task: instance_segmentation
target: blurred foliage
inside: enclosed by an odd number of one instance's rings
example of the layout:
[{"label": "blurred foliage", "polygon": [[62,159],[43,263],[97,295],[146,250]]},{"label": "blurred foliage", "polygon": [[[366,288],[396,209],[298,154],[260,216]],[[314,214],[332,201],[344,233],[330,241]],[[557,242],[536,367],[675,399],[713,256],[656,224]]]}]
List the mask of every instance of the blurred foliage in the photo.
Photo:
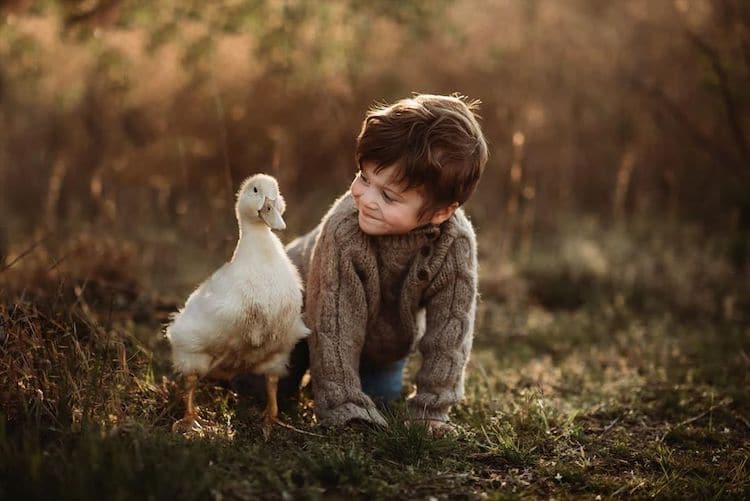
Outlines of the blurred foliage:
[{"label": "blurred foliage", "polygon": [[251,172],[267,171],[277,176],[291,201],[291,230],[312,227],[334,195],[345,189],[353,170],[353,142],[365,111],[375,101],[393,101],[415,91],[446,93],[457,91],[483,100],[483,122],[491,148],[491,160],[478,193],[468,207],[478,225],[500,226],[508,237],[508,252],[525,252],[534,233],[552,226],[559,211],[584,211],[621,221],[643,213],[673,221],[695,220],[734,237],[726,251],[741,268],[750,255],[750,152],[747,125],[750,93],[750,6],[741,0],[599,2],[595,0],[499,0],[381,1],[222,0],[217,2],[121,0],[11,0],[0,5],[0,211],[21,228],[55,228],[60,222],[74,220],[121,225],[148,219],[192,228],[197,220],[216,221],[216,211],[224,214],[240,181]]}]

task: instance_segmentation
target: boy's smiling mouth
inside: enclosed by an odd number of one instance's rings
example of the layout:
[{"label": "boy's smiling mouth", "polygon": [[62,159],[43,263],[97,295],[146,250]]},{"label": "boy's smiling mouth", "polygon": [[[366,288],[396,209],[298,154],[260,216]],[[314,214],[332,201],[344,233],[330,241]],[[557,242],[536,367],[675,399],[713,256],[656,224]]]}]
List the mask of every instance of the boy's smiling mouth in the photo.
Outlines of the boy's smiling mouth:
[{"label": "boy's smiling mouth", "polygon": [[380,221],[380,219],[378,217],[371,215],[365,211],[361,209],[359,211],[361,215],[369,219],[376,221]]}]

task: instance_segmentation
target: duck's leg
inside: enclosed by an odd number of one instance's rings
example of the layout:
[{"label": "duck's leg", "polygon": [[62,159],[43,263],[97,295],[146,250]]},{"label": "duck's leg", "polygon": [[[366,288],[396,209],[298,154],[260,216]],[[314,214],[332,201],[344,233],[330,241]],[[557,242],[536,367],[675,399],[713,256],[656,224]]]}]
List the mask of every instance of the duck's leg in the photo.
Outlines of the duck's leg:
[{"label": "duck's leg", "polygon": [[198,415],[198,410],[194,403],[194,394],[198,379],[198,374],[190,374],[186,376],[186,390],[185,401],[186,409],[184,417],[173,424],[172,430],[175,432],[179,432],[198,431],[202,429],[202,424],[204,424]]},{"label": "duck's leg", "polygon": [[278,407],[277,396],[278,382],[279,378],[278,375],[267,374],[265,377],[266,379],[266,388],[267,398],[266,407],[264,411],[263,428],[263,433],[266,440],[270,435],[273,424],[280,423],[278,416]]}]

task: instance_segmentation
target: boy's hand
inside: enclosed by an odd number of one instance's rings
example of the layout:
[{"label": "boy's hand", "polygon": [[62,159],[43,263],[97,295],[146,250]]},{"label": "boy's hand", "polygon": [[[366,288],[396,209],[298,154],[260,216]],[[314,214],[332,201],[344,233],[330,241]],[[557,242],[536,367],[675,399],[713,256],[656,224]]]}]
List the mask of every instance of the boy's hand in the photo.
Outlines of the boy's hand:
[{"label": "boy's hand", "polygon": [[378,428],[378,425],[369,421],[357,418],[349,420],[346,424],[346,427],[353,431],[359,432],[361,433],[370,432],[373,430]]},{"label": "boy's hand", "polygon": [[449,423],[445,421],[425,419],[413,420],[407,422],[407,426],[416,425],[425,427],[432,436],[439,438],[455,434],[456,432],[455,428]]}]

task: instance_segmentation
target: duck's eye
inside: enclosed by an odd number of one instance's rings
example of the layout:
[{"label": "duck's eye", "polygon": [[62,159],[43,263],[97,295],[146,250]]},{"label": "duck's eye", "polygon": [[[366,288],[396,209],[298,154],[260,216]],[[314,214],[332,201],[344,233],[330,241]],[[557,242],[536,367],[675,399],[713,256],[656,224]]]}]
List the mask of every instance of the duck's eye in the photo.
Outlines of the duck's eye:
[{"label": "duck's eye", "polygon": [[253,190],[256,194],[258,191],[257,187],[254,187]]}]

